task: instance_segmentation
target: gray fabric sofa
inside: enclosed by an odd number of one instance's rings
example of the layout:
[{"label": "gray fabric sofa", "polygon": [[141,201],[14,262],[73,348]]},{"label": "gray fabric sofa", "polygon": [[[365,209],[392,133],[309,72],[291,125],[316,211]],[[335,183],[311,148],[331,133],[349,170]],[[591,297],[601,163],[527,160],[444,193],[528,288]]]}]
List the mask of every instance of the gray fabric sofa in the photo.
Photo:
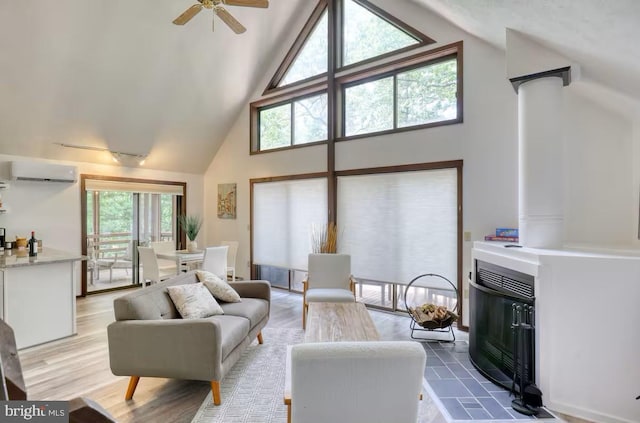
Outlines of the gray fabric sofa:
[{"label": "gray fabric sofa", "polygon": [[125,399],[131,399],[140,377],[159,377],[210,381],[214,404],[220,405],[220,381],[237,361],[247,346],[256,338],[262,344],[261,329],[268,323],[270,307],[270,284],[266,281],[251,281],[230,283],[243,300],[239,303],[219,303],[226,314],[199,319],[181,319],[165,287],[198,282],[195,272],[189,272],[138,290],[113,300],[116,321],[108,326],[108,341],[111,370],[115,376],[131,376]]}]

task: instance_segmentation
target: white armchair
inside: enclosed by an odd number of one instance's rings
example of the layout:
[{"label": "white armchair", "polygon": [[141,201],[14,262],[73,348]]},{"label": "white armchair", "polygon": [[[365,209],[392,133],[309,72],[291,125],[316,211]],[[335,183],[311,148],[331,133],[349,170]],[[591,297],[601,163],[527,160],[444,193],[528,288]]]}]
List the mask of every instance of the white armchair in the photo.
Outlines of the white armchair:
[{"label": "white armchair", "polygon": [[291,346],[291,400],[289,422],[294,423],[317,423],[338,422],[361,423],[416,423],[427,354],[421,344],[411,341],[379,342],[360,342],[308,343]]},{"label": "white armchair", "polygon": [[306,318],[309,302],[355,302],[355,281],[351,275],[350,262],[350,256],[345,254],[323,254],[309,254],[308,259],[308,272],[307,277],[303,282],[303,329],[306,328]]}]

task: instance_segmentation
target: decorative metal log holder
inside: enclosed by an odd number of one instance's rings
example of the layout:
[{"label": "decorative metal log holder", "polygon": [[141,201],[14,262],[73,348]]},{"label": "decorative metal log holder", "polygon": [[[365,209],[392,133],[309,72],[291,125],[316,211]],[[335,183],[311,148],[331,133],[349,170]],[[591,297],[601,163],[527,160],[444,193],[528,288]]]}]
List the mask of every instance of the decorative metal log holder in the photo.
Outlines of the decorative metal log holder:
[{"label": "decorative metal log holder", "polygon": [[[456,321],[459,307],[459,302],[458,291],[455,285],[448,279],[442,275],[431,273],[427,273],[416,277],[406,286],[404,294],[404,303],[411,320],[410,327],[411,331],[410,335],[412,339],[421,340],[429,340],[443,342],[455,342],[455,335],[452,324]],[[413,313],[409,310],[410,306],[408,303],[408,293],[412,287],[415,289],[420,288],[431,289],[441,291],[450,291],[454,293],[455,301],[455,305],[452,310],[448,310],[447,317],[439,321],[431,320],[423,322],[419,322],[415,317]],[[413,285],[422,279],[422,278],[433,277],[442,280],[443,287]],[[437,332],[450,334],[450,339],[444,339],[432,338],[424,336],[415,336],[415,332],[423,332],[430,333]]]}]

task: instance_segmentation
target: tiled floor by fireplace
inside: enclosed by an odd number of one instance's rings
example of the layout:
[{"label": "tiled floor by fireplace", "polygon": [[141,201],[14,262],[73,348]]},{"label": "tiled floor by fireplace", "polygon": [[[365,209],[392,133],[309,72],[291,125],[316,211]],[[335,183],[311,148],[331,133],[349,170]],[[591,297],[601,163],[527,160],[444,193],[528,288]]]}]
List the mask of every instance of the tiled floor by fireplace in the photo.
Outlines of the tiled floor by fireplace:
[{"label": "tiled floor by fireplace", "polygon": [[[452,343],[422,342],[427,354],[427,362],[425,372],[425,378],[431,388],[453,420],[528,420],[536,417],[529,417],[514,411],[511,407],[511,402],[513,398],[507,390],[489,381],[476,370],[469,360],[468,344],[465,340]],[[536,418],[540,419],[555,419],[544,410]]]}]

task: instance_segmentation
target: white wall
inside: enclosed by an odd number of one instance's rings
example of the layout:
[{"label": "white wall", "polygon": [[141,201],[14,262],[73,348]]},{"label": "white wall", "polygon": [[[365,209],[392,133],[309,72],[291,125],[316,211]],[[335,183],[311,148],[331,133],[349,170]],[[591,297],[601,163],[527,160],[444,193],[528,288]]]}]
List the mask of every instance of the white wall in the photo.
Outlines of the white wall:
[{"label": "white wall", "polygon": [[[9,210],[6,214],[0,215],[0,227],[5,227],[8,240],[14,239],[16,235],[27,236],[32,230],[36,232],[36,237],[43,240],[43,246],[80,254],[82,249],[80,201],[81,196],[80,183],[54,183],[23,181],[9,181],[9,188],[1,192],[4,204]],[[204,215],[204,181],[201,175],[149,170],[142,168],[128,168],[72,162],[49,161],[50,162],[77,166],[79,174],[88,174],[187,182],[187,212]],[[8,178],[8,161],[35,161],[35,159],[15,156],[0,155],[0,179]],[[206,227],[199,236],[197,240],[205,240]]]},{"label": "white wall", "polygon": [[[439,41],[434,47],[464,40],[464,123],[461,124],[342,142],[336,145],[336,166],[337,170],[464,159],[464,229],[472,232],[473,239],[480,239],[497,226],[512,226],[517,224],[517,135],[516,116],[517,98],[510,84],[504,77],[504,57],[501,52],[435,17],[419,6],[404,3],[392,5],[391,13]],[[234,221],[217,219],[212,213],[208,215],[207,243],[216,243],[223,239],[238,239],[240,243],[237,264],[239,275],[247,277],[249,273],[249,182],[251,178],[326,171],[326,146],[321,146],[249,156],[249,109],[247,105],[211,165],[205,177],[207,210],[215,210],[217,183],[238,182],[238,219]],[[281,55],[276,55],[271,67],[265,71],[265,77],[254,91],[254,99],[258,98],[290,45],[283,44]],[[470,242],[464,244],[465,253],[463,275],[467,274],[470,268]]]},{"label": "white wall", "polygon": [[565,181],[565,237],[568,242],[609,246],[628,246],[637,235],[638,204],[634,201],[637,188],[633,174],[634,157],[633,152],[633,123],[628,118],[595,103],[579,94],[573,86],[564,88],[565,111],[566,115],[564,163]]},{"label": "white wall", "polygon": [[[506,76],[506,54],[460,30],[422,8],[405,2],[389,2],[385,7],[389,12],[437,40],[436,46],[464,40],[464,123],[336,143],[336,166],[337,170],[463,159],[463,183],[464,231],[470,231],[472,240],[479,240],[499,227],[518,227],[517,165],[517,96]],[[565,185],[567,215],[566,242],[601,244],[631,245],[637,229],[637,181],[640,177],[634,169],[638,165],[633,153],[639,150],[631,121],[617,111],[599,106],[591,99],[569,87],[564,90],[566,99],[566,179],[558,182]],[[249,273],[249,178],[326,171],[326,150],[324,146],[249,156],[249,108],[247,104],[205,175],[206,210],[215,210],[217,183],[238,182],[238,220],[218,220],[212,211],[208,216],[207,243],[216,243],[223,239],[239,239],[238,266],[239,275],[247,277]],[[290,46],[284,43],[280,54],[274,55],[274,61],[261,82],[255,88],[253,99],[257,100]],[[466,277],[471,267],[471,242],[464,242],[463,278],[466,309]]]}]

